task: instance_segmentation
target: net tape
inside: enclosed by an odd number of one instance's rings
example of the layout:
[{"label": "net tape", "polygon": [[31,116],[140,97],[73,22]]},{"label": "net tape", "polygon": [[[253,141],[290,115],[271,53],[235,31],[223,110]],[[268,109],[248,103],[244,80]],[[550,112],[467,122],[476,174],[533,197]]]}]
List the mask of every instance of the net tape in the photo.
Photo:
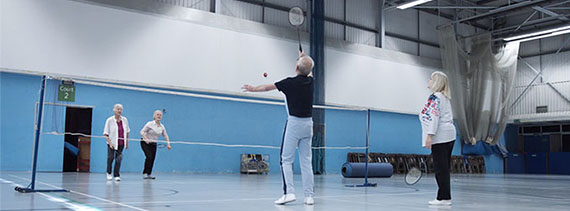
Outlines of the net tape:
[{"label": "net tape", "polygon": [[[259,145],[254,145],[232,144],[225,144],[210,142],[203,142],[181,141],[171,140],[170,143],[173,144],[197,145],[208,146],[230,147],[232,148],[254,148],[277,149],[281,149],[281,146]],[[81,133],[63,132],[59,132],[53,131],[51,132],[44,132],[41,134],[55,135],[59,136],[66,135],[80,136],[84,137],[101,139],[105,139],[105,136],[89,135]],[[335,147],[337,146],[328,147],[312,147],[312,149],[366,149],[366,147],[351,146],[347,146]],[[168,141],[159,140],[147,139],[155,142],[164,144]],[[139,142],[143,140],[134,138],[129,138],[128,141],[132,141]]]}]

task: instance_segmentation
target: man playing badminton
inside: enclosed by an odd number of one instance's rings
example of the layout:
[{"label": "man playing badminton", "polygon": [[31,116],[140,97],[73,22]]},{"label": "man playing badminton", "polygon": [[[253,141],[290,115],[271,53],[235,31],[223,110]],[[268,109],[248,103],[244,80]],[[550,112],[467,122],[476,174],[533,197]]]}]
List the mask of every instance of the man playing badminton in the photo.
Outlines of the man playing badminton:
[{"label": "man playing badminton", "polygon": [[293,164],[295,157],[295,151],[298,146],[300,159],[303,186],[305,198],[303,203],[310,205],[314,205],[313,192],[312,151],[311,146],[313,131],[312,111],[313,93],[314,86],[313,79],[310,75],[312,69],[314,65],[313,59],[300,51],[296,66],[296,76],[287,78],[273,84],[255,86],[244,84],[242,88],[245,92],[262,92],[277,89],[285,94],[286,108],[288,113],[288,117],[281,147],[281,167],[283,179],[283,187],[284,195],[274,202],[275,204],[282,205],[296,200],[294,192],[292,163]]}]

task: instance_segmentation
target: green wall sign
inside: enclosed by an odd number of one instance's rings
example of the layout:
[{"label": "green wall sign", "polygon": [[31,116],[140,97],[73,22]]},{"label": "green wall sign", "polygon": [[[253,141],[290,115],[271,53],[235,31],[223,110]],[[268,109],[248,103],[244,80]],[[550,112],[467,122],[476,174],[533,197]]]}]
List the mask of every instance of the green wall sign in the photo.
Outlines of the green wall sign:
[{"label": "green wall sign", "polygon": [[58,99],[59,101],[63,101],[74,102],[75,100],[75,86],[73,85],[66,85],[60,84],[58,88]]}]

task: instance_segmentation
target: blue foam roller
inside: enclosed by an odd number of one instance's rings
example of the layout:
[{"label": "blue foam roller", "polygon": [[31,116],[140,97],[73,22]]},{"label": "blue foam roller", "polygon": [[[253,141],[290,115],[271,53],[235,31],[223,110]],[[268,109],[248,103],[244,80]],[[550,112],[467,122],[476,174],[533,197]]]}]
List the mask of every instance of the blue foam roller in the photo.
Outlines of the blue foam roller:
[{"label": "blue foam roller", "polygon": [[68,142],[64,142],[64,148],[68,150],[75,155],[78,155],[79,151],[79,148],[75,146]]},{"label": "blue foam roller", "polygon": [[[391,177],[393,174],[393,166],[389,163],[368,163],[368,177],[372,178],[377,177]],[[347,162],[342,165],[342,170],[341,170],[343,177],[348,178],[363,178],[365,174],[365,163],[351,163]]]}]

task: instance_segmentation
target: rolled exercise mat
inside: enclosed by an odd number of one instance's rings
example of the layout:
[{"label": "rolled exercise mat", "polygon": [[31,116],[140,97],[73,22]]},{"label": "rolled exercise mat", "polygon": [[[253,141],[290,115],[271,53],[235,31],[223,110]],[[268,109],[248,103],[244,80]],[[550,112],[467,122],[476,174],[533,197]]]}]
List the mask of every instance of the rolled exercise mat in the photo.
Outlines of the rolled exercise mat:
[{"label": "rolled exercise mat", "polygon": [[[393,173],[393,166],[389,163],[368,163],[368,177],[391,177]],[[342,170],[341,170],[343,177],[348,178],[363,178],[365,174],[365,163],[353,163],[347,162],[342,165]]]}]

